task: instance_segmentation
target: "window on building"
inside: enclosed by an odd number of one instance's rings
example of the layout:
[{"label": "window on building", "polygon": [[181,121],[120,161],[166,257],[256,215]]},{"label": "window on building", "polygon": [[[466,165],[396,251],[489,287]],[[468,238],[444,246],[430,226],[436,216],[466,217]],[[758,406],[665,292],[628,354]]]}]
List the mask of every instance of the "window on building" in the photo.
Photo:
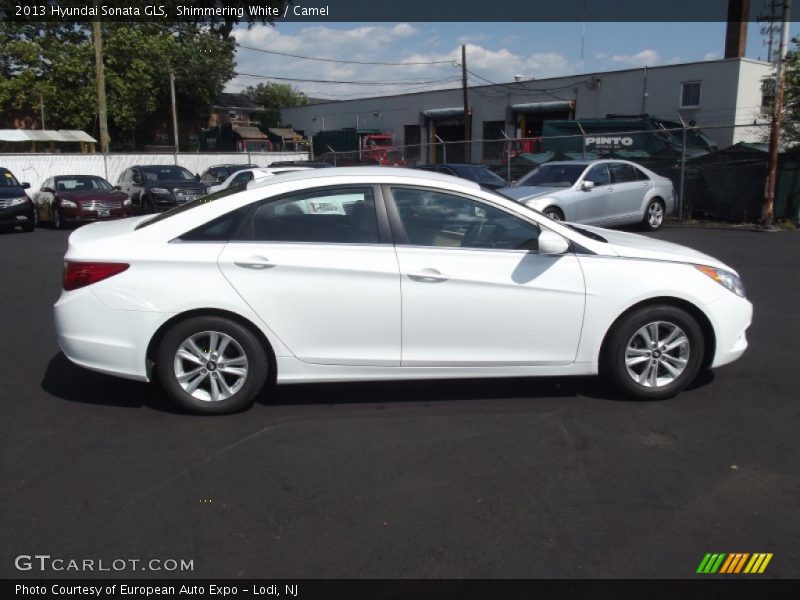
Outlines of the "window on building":
[{"label": "window on building", "polygon": [[692,108],[700,106],[701,94],[701,82],[697,81],[692,82],[683,82],[681,85],[681,108]]},{"label": "window on building", "polygon": [[502,140],[505,129],[505,121],[483,121],[482,139],[484,139],[482,151],[484,160],[489,159],[503,159],[504,142],[492,140]]}]

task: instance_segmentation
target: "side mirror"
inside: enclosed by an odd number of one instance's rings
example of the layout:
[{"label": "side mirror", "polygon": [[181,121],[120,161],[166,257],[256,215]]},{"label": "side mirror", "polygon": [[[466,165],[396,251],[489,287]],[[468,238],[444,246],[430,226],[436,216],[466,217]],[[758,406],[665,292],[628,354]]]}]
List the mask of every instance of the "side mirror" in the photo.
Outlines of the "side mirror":
[{"label": "side mirror", "polygon": [[50,187],[42,187],[40,191],[44,193],[55,193],[53,189]]},{"label": "side mirror", "polygon": [[583,180],[581,184],[581,189],[585,191],[586,191],[590,190],[595,187],[595,183],[593,181],[587,180]]},{"label": "side mirror", "polygon": [[560,255],[566,253],[570,247],[569,241],[556,233],[548,230],[543,230],[540,234],[538,240],[539,253],[545,255]]},{"label": "side mirror", "polygon": [[133,183],[139,185],[143,184],[142,183],[141,177],[138,175],[134,175],[132,179]]},{"label": "side mirror", "polygon": [[227,178],[223,176],[219,176],[217,179],[217,183],[223,183],[226,179]]},{"label": "side mirror", "polygon": [[122,189],[120,185],[114,185],[112,188],[112,189],[117,191],[121,191]]},{"label": "side mirror", "polygon": [[200,181],[200,174],[198,173],[195,174],[195,179],[196,181]]},{"label": "side mirror", "polygon": [[24,189],[29,189],[30,187],[30,183],[28,182],[22,182],[21,187]]}]

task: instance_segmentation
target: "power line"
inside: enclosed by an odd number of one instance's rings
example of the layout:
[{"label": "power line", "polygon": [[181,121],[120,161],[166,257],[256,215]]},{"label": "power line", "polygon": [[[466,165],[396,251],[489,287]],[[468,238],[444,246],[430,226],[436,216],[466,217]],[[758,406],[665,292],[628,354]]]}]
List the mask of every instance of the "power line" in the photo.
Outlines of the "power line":
[{"label": "power line", "polygon": [[235,75],[239,76],[275,80],[309,83],[319,83],[334,84],[392,86],[421,85],[429,85],[433,84],[446,83],[457,80],[457,78],[432,80],[407,80],[385,81],[363,81],[341,80],[333,80],[302,78],[297,78],[268,75],[262,75],[236,72]]},{"label": "power line", "polygon": [[454,65],[455,61],[451,60],[408,62],[392,62],[370,61],[340,60],[305,56],[258,48],[243,45],[236,42],[235,46],[242,49],[276,55],[299,59],[326,62],[346,64],[375,65],[388,66],[412,66],[425,65],[448,64]]}]

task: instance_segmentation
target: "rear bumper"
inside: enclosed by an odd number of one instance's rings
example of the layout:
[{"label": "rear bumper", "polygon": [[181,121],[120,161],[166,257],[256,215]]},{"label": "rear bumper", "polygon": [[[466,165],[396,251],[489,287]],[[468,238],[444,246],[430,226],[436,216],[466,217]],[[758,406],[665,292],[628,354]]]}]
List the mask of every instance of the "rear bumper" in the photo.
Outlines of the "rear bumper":
[{"label": "rear bumper", "polygon": [[63,293],[54,306],[54,314],[59,346],[67,358],[79,365],[95,371],[136,380],[147,381],[146,354],[149,342],[160,323],[170,316],[162,313],[139,311],[123,311],[111,309],[104,305],[88,287]]}]

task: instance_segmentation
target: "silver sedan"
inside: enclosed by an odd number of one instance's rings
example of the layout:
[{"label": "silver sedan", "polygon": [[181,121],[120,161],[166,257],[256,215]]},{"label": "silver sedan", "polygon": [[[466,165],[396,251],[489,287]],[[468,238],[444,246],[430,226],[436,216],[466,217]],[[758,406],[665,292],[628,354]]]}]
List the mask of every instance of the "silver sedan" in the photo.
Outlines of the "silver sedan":
[{"label": "silver sedan", "polygon": [[648,230],[657,230],[662,224],[665,216],[673,213],[676,197],[674,187],[670,180],[631,162],[619,160],[597,160],[593,161],[570,161],[545,163],[532,171],[513,185],[497,191],[524,205],[540,211],[555,220],[609,226],[640,223]]}]

